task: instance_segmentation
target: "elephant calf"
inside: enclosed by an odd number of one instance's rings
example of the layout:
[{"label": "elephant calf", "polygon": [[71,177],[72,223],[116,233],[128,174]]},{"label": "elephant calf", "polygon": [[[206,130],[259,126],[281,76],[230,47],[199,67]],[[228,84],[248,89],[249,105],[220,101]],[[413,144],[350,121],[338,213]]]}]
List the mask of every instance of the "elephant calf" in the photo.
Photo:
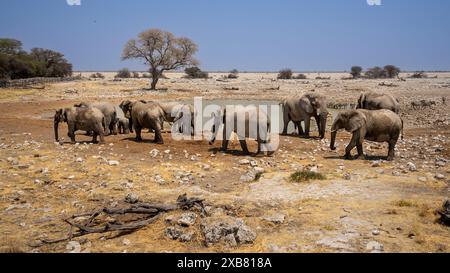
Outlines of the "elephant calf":
[{"label": "elephant calf", "polygon": [[73,105],[76,107],[91,107],[99,109],[103,114],[105,118],[105,133],[106,135],[110,135],[112,134],[117,135],[117,122],[118,122],[116,110],[114,105],[110,103],[107,102],[91,103],[82,102],[78,104]]},{"label": "elephant calf", "polygon": [[357,109],[377,110],[384,109],[390,110],[398,114],[400,110],[400,105],[397,99],[392,96],[392,95],[373,92],[366,92],[361,94],[358,100]]},{"label": "elephant calf", "polygon": [[68,135],[71,139],[72,143],[75,143],[75,133],[77,130],[81,130],[89,132],[93,132],[93,142],[96,143],[98,135],[100,138],[100,143],[104,143],[104,135],[105,119],[103,113],[99,110],[95,108],[81,107],[70,107],[72,108],[61,109],[56,111],[54,118],[54,126],[55,140],[59,141],[58,131],[58,127],[59,123],[64,122],[68,123]]},{"label": "elephant calf", "polygon": [[352,138],[349,144],[346,148],[345,159],[351,159],[351,150],[357,146],[358,158],[364,157],[363,150],[363,146],[364,139],[377,142],[389,142],[389,151],[387,160],[393,160],[395,153],[395,146],[401,133],[403,139],[403,122],[399,116],[390,110],[367,110],[359,109],[357,110],[350,110],[339,113],[332,126],[332,136],[330,148],[336,151],[335,143],[337,132],[338,130],[343,129],[353,134]]}]

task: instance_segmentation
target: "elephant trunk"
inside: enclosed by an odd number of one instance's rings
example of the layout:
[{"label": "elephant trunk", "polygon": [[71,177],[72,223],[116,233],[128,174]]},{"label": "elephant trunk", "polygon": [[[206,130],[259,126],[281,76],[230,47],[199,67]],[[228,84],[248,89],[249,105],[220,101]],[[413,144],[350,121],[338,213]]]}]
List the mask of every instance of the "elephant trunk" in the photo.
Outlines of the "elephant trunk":
[{"label": "elephant trunk", "polygon": [[59,124],[59,120],[55,117],[54,124],[54,131],[55,139],[58,143],[59,139],[58,128]]},{"label": "elephant trunk", "polygon": [[319,130],[320,138],[323,139],[325,138],[326,126],[327,121],[328,113],[324,112],[326,113],[322,113],[320,117],[320,126]]},{"label": "elephant trunk", "polygon": [[331,129],[331,136],[330,149],[332,150],[336,150],[335,142],[336,140],[337,132],[340,128],[339,127],[336,123],[334,123]]}]

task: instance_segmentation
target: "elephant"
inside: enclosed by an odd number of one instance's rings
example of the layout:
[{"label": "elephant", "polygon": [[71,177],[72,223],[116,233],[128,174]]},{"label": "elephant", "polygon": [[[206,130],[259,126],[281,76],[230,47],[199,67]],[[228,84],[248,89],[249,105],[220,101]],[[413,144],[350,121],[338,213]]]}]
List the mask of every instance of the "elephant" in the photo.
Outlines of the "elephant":
[{"label": "elephant", "polygon": [[330,146],[331,150],[336,150],[335,143],[337,133],[341,128],[353,134],[352,138],[349,144],[346,148],[345,159],[351,159],[351,151],[356,145],[358,153],[358,158],[364,158],[363,145],[364,139],[377,142],[389,142],[389,151],[387,159],[389,161],[393,160],[395,155],[395,146],[401,134],[403,140],[403,120],[395,113],[389,110],[384,109],[380,110],[372,110],[359,109],[355,110],[347,110],[339,113],[336,117],[332,125],[331,140]]},{"label": "elephant", "polygon": [[95,103],[90,103],[82,102],[78,104],[73,105],[76,107],[91,107],[99,109],[103,114],[104,114],[106,127],[105,128],[105,133],[106,135],[110,135],[112,134],[117,135],[117,124],[118,122],[116,109],[114,105],[110,103],[105,102]]},{"label": "elephant", "polygon": [[78,130],[83,130],[89,132],[93,132],[93,142],[96,143],[98,135],[100,138],[100,143],[104,143],[104,137],[105,133],[104,128],[106,124],[104,115],[99,109],[88,107],[69,107],[71,108],[60,109],[56,111],[54,118],[54,128],[55,140],[59,141],[58,127],[60,122],[66,122],[68,125],[68,135],[71,139],[71,143],[75,143],[75,132]]},{"label": "elephant", "polygon": [[[264,152],[261,146],[265,145],[265,150],[268,156],[274,155],[274,151],[269,143],[270,129],[270,120],[266,113],[259,111],[259,107],[247,106],[248,107],[241,106],[237,106],[234,111],[227,113],[226,109],[217,111],[213,113],[213,123],[211,131],[212,135],[209,144],[213,145],[218,135],[220,126],[223,125],[222,151],[227,151],[229,142],[231,138],[231,134],[234,132],[238,137],[242,149],[245,154],[250,154],[246,141],[246,138],[251,138],[256,139],[258,146],[256,155],[259,155]],[[243,116],[245,124],[241,126],[237,124],[241,120]],[[229,128],[228,129],[229,123],[232,123],[233,127]]]},{"label": "elephant", "polygon": [[385,109],[390,110],[399,115],[400,109],[400,105],[398,100],[392,96],[388,94],[384,94],[372,92],[365,92],[360,95],[357,105],[356,109],[376,110]]},{"label": "elephant", "polygon": [[288,127],[290,121],[293,121],[299,130],[299,135],[303,135],[303,131],[301,125],[302,120],[305,124],[305,130],[304,135],[309,138],[310,128],[310,121],[311,117],[315,118],[319,132],[319,135],[322,140],[325,136],[325,134],[327,119],[329,114],[327,108],[327,104],[326,99],[324,96],[310,92],[305,94],[299,98],[300,97],[292,97],[287,99],[282,103],[283,107],[283,112],[284,126],[282,134],[286,136]]},{"label": "elephant", "polygon": [[117,115],[118,122],[117,125],[118,133],[121,134],[129,134],[130,132],[129,119],[125,117],[125,115],[122,109],[117,105],[115,105],[115,107]]},{"label": "elephant", "polygon": [[126,117],[130,117],[132,121],[132,125],[135,131],[137,141],[142,141],[141,132],[143,128],[146,128],[155,131],[155,137],[154,142],[158,144],[164,144],[162,136],[162,125],[164,121],[164,112],[159,104],[155,102],[147,102],[137,101],[133,102],[129,101],[123,101],[120,105]]},{"label": "elephant", "polygon": [[[182,133],[184,129],[184,124],[181,123],[181,119],[183,118],[183,113],[190,113],[191,134],[195,133],[194,132],[194,116],[195,114],[193,105],[189,104],[185,104],[177,102],[156,102],[160,105],[164,112],[164,121],[171,123],[177,123],[179,132]],[[145,103],[148,101],[140,101]],[[163,124],[161,128],[164,128]]]}]

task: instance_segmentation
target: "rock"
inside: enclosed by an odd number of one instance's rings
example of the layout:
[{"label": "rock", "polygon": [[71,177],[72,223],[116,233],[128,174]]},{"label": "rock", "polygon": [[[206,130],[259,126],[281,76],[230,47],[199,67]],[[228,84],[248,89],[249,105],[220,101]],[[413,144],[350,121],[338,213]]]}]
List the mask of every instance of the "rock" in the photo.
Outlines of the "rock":
[{"label": "rock", "polygon": [[157,157],[159,154],[160,153],[159,150],[155,149],[154,149],[150,151],[150,156],[153,158]]},{"label": "rock", "polygon": [[280,224],[284,223],[285,219],[285,215],[280,213],[277,213],[273,214],[265,216],[262,217],[263,220],[274,223],[275,224]]},{"label": "rock", "polygon": [[188,212],[183,214],[178,218],[177,223],[182,226],[188,227],[194,225],[196,221],[198,215],[192,212]]},{"label": "rock", "polygon": [[130,240],[129,240],[125,238],[125,239],[122,240],[122,243],[127,246],[131,244]]},{"label": "rock", "polygon": [[427,178],[425,177],[418,177],[418,179],[417,177],[418,181],[423,182],[427,182]]},{"label": "rock", "polygon": [[345,173],[343,176],[344,179],[347,180],[351,180],[351,174],[349,173]]},{"label": "rock", "polygon": [[399,176],[402,174],[398,171],[393,171],[392,174],[394,176]]},{"label": "rock", "polygon": [[194,232],[185,232],[187,233],[183,233],[179,238],[179,241],[184,242],[190,242],[192,239],[194,235]]},{"label": "rock", "polygon": [[251,161],[250,162],[250,166],[255,167],[259,166],[258,165],[257,161],[253,160]]},{"label": "rock", "polygon": [[309,169],[309,171],[315,173],[319,173],[319,171],[318,166],[314,165],[315,166],[311,166]]},{"label": "rock", "polygon": [[79,157],[76,159],[76,162],[81,163],[84,161],[83,158]]},{"label": "rock", "polygon": [[378,169],[375,171],[379,174],[384,174],[385,173],[384,169]]},{"label": "rock", "polygon": [[177,227],[172,226],[167,228],[166,227],[165,234],[166,236],[173,240],[176,240],[180,238],[183,234],[183,233],[181,229]]},{"label": "rock", "polygon": [[211,166],[207,164],[206,164],[204,165],[203,166],[203,170],[208,171],[211,169]]},{"label": "rock", "polygon": [[256,179],[256,175],[255,173],[250,171],[251,172],[248,172],[240,177],[240,181],[244,183],[251,182],[255,180]]},{"label": "rock", "polygon": [[384,247],[381,243],[374,241],[370,241],[366,246],[366,250],[371,252],[372,253],[377,253],[382,252],[384,251]]},{"label": "rock", "polygon": [[381,163],[381,161],[374,161],[371,163],[371,167],[380,167]]},{"label": "rock", "polygon": [[254,170],[255,175],[260,175],[264,173],[265,173],[265,169],[260,167],[256,167],[252,170]]},{"label": "rock", "polygon": [[125,198],[125,202],[132,204],[134,204],[138,202],[139,200],[139,196],[134,193],[128,193],[126,197]]},{"label": "rock", "polygon": [[443,205],[441,209],[437,211],[440,216],[440,222],[445,225],[450,226],[450,200],[446,200]]},{"label": "rock", "polygon": [[413,172],[417,171],[416,165],[414,163],[410,162],[408,162],[406,166],[409,171]]},{"label": "rock", "polygon": [[376,229],[372,231],[372,234],[376,236],[380,235],[380,231],[377,229]]},{"label": "rock", "polygon": [[75,241],[70,241],[66,246],[66,251],[67,249],[69,253],[81,253],[81,246],[79,242]]},{"label": "rock", "polygon": [[445,178],[446,177],[442,174],[438,174],[440,173],[437,174],[433,177],[438,180],[444,180]]},{"label": "rock", "polygon": [[225,216],[227,217],[212,217],[204,219],[201,225],[201,230],[204,236],[206,245],[210,245],[215,244],[220,242],[224,242],[230,246],[235,246],[235,241],[236,245],[243,244],[248,244],[253,243],[256,238],[256,234],[253,230],[246,226],[242,219],[233,217]]},{"label": "rock", "polygon": [[114,160],[110,160],[109,162],[108,160],[108,165],[113,166],[118,166],[120,163],[118,161]]},{"label": "rock", "polygon": [[242,165],[246,165],[250,164],[250,161],[247,159],[243,159],[239,161],[239,164]]}]

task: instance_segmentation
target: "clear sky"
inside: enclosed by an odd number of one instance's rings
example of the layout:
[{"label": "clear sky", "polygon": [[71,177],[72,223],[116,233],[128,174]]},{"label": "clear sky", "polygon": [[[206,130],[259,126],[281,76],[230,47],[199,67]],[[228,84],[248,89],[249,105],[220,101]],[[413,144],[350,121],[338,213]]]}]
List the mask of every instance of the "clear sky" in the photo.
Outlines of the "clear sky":
[{"label": "clear sky", "polygon": [[128,40],[147,28],[160,28],[172,32],[176,35],[189,37],[199,45],[198,57],[202,69],[212,71],[226,71],[236,68],[241,71],[277,71],[285,67],[300,71],[335,71],[349,70],[350,66],[357,64],[366,68],[377,65],[394,64],[405,70],[450,70],[450,0],[381,0],[382,6],[369,6],[365,0],[177,0],[81,0],[81,6],[69,6],[65,0],[0,0],[0,36],[22,40],[25,48],[40,47],[57,50],[65,54],[76,70],[115,70],[125,67],[135,70],[146,69],[141,63],[129,61],[122,62],[120,58],[123,47]]}]

